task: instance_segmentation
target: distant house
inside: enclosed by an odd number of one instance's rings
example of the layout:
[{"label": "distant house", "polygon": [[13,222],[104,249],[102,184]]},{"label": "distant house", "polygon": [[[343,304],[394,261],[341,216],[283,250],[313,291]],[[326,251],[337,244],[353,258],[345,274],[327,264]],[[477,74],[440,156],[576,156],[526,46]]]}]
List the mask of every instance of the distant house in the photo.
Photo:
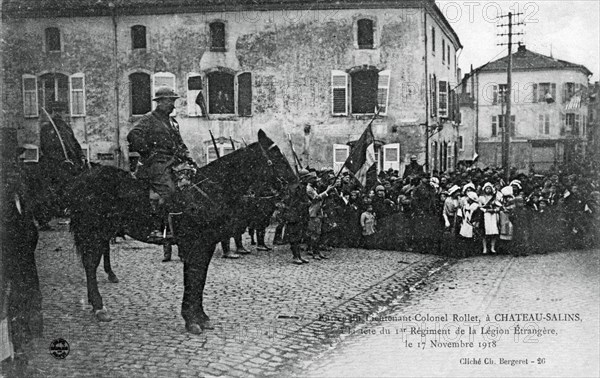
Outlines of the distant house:
[{"label": "distant house", "polygon": [[588,122],[588,107],[586,97],[589,77],[592,73],[584,66],[557,59],[527,50],[522,44],[513,55],[512,92],[511,120],[507,123],[504,118],[506,103],[506,73],[508,57],[504,57],[480,67],[464,77],[460,90],[461,108],[463,130],[467,130],[464,140],[464,150],[458,159],[469,162],[476,156],[481,164],[491,166],[502,166],[502,131],[506,124],[509,128],[510,142],[510,165],[520,170],[548,171],[554,166],[568,161],[574,157],[576,153],[584,153],[587,144]]},{"label": "distant house", "polygon": [[[256,140],[257,130],[264,129],[290,158],[289,136],[305,166],[340,168],[348,154],[350,142],[358,138],[378,107],[381,116],[373,123],[379,169],[402,169],[412,153],[419,156],[420,163],[430,162],[443,169],[453,169],[456,160],[457,124],[452,100],[457,81],[457,51],[462,47],[458,37],[433,0],[384,0],[372,3],[358,0],[289,2],[272,0],[240,1],[139,0],[131,1],[106,1],[86,0],[63,2],[28,0],[6,0],[2,2],[3,32],[6,37],[3,48],[4,96],[3,124],[18,128],[20,144],[39,144],[38,128],[45,115],[42,109],[55,99],[69,103],[71,125],[92,160],[125,167],[128,156],[126,135],[138,119],[153,108],[152,95],[157,86],[170,85],[182,96],[175,109],[184,139],[199,165],[217,158],[208,131],[224,142],[217,146],[222,155],[232,150],[230,136],[236,145]],[[206,115],[194,101],[200,92],[206,101]]]}]

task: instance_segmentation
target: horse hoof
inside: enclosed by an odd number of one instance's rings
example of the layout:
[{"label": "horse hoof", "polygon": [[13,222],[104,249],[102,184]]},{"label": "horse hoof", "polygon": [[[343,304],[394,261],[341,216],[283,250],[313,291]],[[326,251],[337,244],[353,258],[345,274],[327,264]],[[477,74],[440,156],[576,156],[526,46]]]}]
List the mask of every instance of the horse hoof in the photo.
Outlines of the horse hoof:
[{"label": "horse hoof", "polygon": [[115,274],[114,273],[110,273],[108,276],[108,278],[109,282],[114,283],[118,283],[119,281],[119,280]]},{"label": "horse hoof", "polygon": [[104,308],[100,310],[96,310],[95,313],[96,319],[101,322],[109,322],[112,320],[110,316],[108,314],[106,309]]},{"label": "horse hoof", "polygon": [[200,327],[204,330],[214,330],[215,328],[211,321],[209,320],[203,321],[205,322],[200,323]]},{"label": "horse hoof", "polygon": [[186,323],[186,330],[191,333],[194,334],[202,334],[202,329],[199,324],[195,323]]}]

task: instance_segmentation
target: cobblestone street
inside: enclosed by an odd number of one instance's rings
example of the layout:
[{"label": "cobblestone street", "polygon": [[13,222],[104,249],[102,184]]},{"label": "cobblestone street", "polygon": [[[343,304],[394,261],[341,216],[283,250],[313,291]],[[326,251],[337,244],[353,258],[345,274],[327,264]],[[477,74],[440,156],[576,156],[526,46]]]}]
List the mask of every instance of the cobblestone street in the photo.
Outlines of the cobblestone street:
[{"label": "cobblestone street", "polygon": [[[591,251],[575,251],[515,258],[511,256],[482,256],[461,260],[423,284],[421,288],[403,301],[391,306],[385,315],[391,317],[412,316],[410,321],[372,322],[350,331],[354,333],[309,366],[298,372],[297,376],[330,377],[434,376],[500,376],[551,376],[586,377],[599,376],[599,321],[600,301],[599,250]],[[402,333],[401,329],[410,327],[433,330],[446,329],[452,330],[451,335],[443,335]],[[514,324],[533,330],[554,329],[557,334],[533,335],[514,335]],[[517,321],[505,318],[503,314],[531,314],[544,313],[543,321]],[[446,321],[418,321],[417,316],[437,316],[449,313]],[[478,334],[455,335],[454,331],[459,327],[467,329],[471,324]],[[473,346],[454,347],[443,343],[472,340]],[[481,329],[488,326],[490,331],[508,330],[508,334],[482,334]],[[580,321],[565,321],[567,314],[578,314]],[[453,319],[452,314],[467,317],[457,320]],[[432,340],[442,341],[436,347],[432,346]],[[472,316],[479,316],[478,321],[473,321]]]},{"label": "cobblestone street", "polygon": [[[205,295],[205,309],[217,327],[199,336],[186,333],[180,311],[182,296],[182,265],[175,253],[173,262],[162,263],[162,248],[127,239],[112,246],[111,255],[113,269],[121,281],[111,284],[100,265],[98,269],[99,287],[114,321],[100,324],[94,318],[87,303],[85,275],[66,224],[54,224],[57,231],[41,232],[36,256],[43,297],[44,337],[33,341],[26,352],[30,360],[27,372],[28,376],[160,377],[165,376],[279,376],[292,374],[302,361],[311,360],[328,349],[349,322],[342,318],[359,317],[379,311],[414,284],[444,264],[444,260],[434,256],[399,252],[338,249],[329,252],[330,259],[297,266],[292,264],[288,246],[275,247],[274,251],[253,253],[238,260],[223,260],[219,248],[210,266]],[[59,337],[70,343],[70,353],[65,360],[56,359],[49,354],[49,344]]]}]

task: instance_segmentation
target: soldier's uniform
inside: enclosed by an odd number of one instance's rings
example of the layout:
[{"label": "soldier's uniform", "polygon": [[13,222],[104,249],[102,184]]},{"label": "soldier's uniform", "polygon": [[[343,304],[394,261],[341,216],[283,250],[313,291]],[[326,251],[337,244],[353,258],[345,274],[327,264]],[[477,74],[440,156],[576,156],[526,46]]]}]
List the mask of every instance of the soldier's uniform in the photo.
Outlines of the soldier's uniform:
[{"label": "soldier's uniform", "polygon": [[293,263],[297,264],[308,263],[301,255],[300,246],[305,236],[308,220],[310,201],[306,193],[306,185],[305,181],[309,173],[305,170],[301,170],[299,174],[301,182],[290,195],[289,200],[285,208],[282,216],[286,223],[286,237],[290,244],[290,248],[293,255]]}]

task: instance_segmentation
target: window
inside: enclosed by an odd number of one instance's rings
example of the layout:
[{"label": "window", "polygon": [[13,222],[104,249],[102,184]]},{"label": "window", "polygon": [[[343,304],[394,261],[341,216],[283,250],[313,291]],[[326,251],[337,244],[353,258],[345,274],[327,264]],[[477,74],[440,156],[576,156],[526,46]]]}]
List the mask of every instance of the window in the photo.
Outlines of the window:
[{"label": "window", "polygon": [[584,86],[578,83],[568,82],[563,85],[563,94],[562,92],[563,99],[563,103],[569,102],[573,97],[574,95],[578,94]]},{"label": "window", "polygon": [[[174,74],[167,72],[158,72],[153,75],[153,79],[151,95],[155,94],[158,88],[166,86],[172,89],[177,93],[176,78]],[[151,104],[152,109],[155,109],[157,104],[156,102],[152,101]],[[174,116],[176,115],[176,109],[169,115]]]},{"label": "window", "polygon": [[438,116],[446,118],[448,117],[448,82],[440,80],[438,83]]},{"label": "window", "polygon": [[39,150],[38,146],[31,144],[25,144],[20,147],[22,147],[24,151],[23,152],[19,157],[20,160],[25,163],[35,163],[39,162]]},{"label": "window", "polygon": [[544,102],[544,101],[548,103],[554,102],[556,98],[556,84],[554,83],[540,83],[537,85],[538,89],[538,94],[537,101],[540,102]]},{"label": "window", "polygon": [[63,74],[57,73],[49,73],[41,76],[40,79],[41,84],[40,87],[42,102],[42,106],[48,110],[50,103],[57,101],[69,104],[69,77]]},{"label": "window", "polygon": [[151,102],[152,102],[150,75],[145,73],[133,73],[129,76],[131,100],[131,115],[142,115],[151,111],[152,106]]},{"label": "window", "polygon": [[222,22],[211,22],[210,27],[211,51],[216,51],[225,52],[225,24]]},{"label": "window", "polygon": [[146,27],[142,25],[136,25],[132,27],[131,28],[131,33],[132,49],[145,49],[146,47]]},{"label": "window", "polygon": [[251,73],[247,72],[243,72],[237,76],[237,83],[238,115],[243,117],[252,116],[252,78]]},{"label": "window", "polygon": [[508,85],[506,84],[499,84],[498,87],[498,101],[501,103],[507,103],[508,93]]},{"label": "window", "polygon": [[351,74],[352,104],[351,108],[353,114],[367,114],[374,113],[377,103],[377,93],[378,75],[376,70],[361,70]]},{"label": "window", "polygon": [[573,133],[571,133],[575,136],[579,136],[580,134],[580,122],[581,118],[580,114],[575,114],[575,118],[574,122]]},{"label": "window", "polygon": [[444,65],[445,61],[446,51],[446,46],[445,41],[446,40],[442,39],[442,49],[441,53],[442,57],[442,62]]},{"label": "window", "polygon": [[[515,115],[511,115],[511,119],[509,132],[511,137],[514,137],[516,134],[516,129],[515,122],[516,118]],[[498,125],[501,130],[504,128],[505,124],[505,115],[498,115]]]},{"label": "window", "polygon": [[464,138],[461,134],[458,138],[458,147],[460,151],[464,151]]},{"label": "window", "polygon": [[399,143],[393,143],[391,144],[387,144],[382,146],[383,150],[383,163],[382,170],[389,170],[387,169],[400,170],[400,147]]},{"label": "window", "polygon": [[432,27],[431,32],[431,39],[432,51],[433,55],[435,55],[436,45],[436,38],[435,27]]},{"label": "window", "polygon": [[[218,157],[216,153],[216,151],[213,145],[208,145],[206,149],[207,164],[218,159]],[[217,149],[218,147],[220,157],[222,157],[234,151],[233,147],[229,144],[230,145],[227,144],[217,143]]]},{"label": "window", "polygon": [[72,117],[82,116],[86,116],[85,101],[85,77],[83,73],[79,73],[73,75],[69,77],[70,91],[70,101],[71,107],[70,109]]},{"label": "window", "polygon": [[350,96],[351,102],[350,106],[352,114],[373,114],[378,107],[380,115],[386,115],[388,109],[391,72],[388,70],[378,72],[376,69],[363,69],[352,73],[349,75],[343,71],[336,70],[332,71],[332,115],[347,115],[348,111],[348,87],[350,87]]},{"label": "window", "polygon": [[348,105],[347,101],[348,95],[348,75],[342,71],[332,70],[332,76],[331,80],[332,84],[332,114],[335,115],[345,116],[348,115]]},{"label": "window", "polygon": [[491,133],[492,138],[497,136],[498,127],[498,123],[497,116],[492,116]]},{"label": "window", "polygon": [[343,166],[350,153],[350,146],[341,144],[333,144],[333,166],[334,172],[338,172]]},{"label": "window", "polygon": [[454,147],[453,143],[449,142],[447,148],[447,163],[446,170],[452,171],[454,168],[454,158],[455,154]]},{"label": "window", "polygon": [[540,114],[538,117],[538,133],[548,135],[550,132],[550,115],[548,114]]},{"label": "window", "polygon": [[566,133],[573,133],[574,135],[575,129],[575,114],[573,113],[567,113],[565,119],[565,129]]},{"label": "window", "polygon": [[207,75],[208,85],[208,110],[210,114],[235,114],[234,93],[234,74],[218,71],[216,72],[212,72]]},{"label": "window", "polygon": [[451,62],[450,55],[451,57],[450,52],[450,45],[448,42],[447,49],[447,64],[449,69],[450,67]]},{"label": "window", "polygon": [[373,21],[369,19],[361,19],[357,21],[357,38],[359,49],[373,49],[374,45],[374,34]]},{"label": "window", "polygon": [[39,117],[38,102],[38,91],[37,78],[32,75],[23,75],[22,78],[23,91],[23,95],[24,117],[28,118]]},{"label": "window", "polygon": [[436,117],[437,115],[437,79],[435,74],[432,74],[430,78],[431,82],[430,83],[430,92],[431,98],[430,102],[431,106],[431,117]]},{"label": "window", "polygon": [[192,117],[195,116],[203,116],[201,107],[196,103],[196,99],[198,95],[202,92],[203,87],[202,76],[199,74],[193,73],[189,73],[187,80],[187,98],[188,116]]},{"label": "window", "polygon": [[50,27],[45,29],[45,40],[46,52],[61,52],[61,45],[60,30],[55,27]]}]

